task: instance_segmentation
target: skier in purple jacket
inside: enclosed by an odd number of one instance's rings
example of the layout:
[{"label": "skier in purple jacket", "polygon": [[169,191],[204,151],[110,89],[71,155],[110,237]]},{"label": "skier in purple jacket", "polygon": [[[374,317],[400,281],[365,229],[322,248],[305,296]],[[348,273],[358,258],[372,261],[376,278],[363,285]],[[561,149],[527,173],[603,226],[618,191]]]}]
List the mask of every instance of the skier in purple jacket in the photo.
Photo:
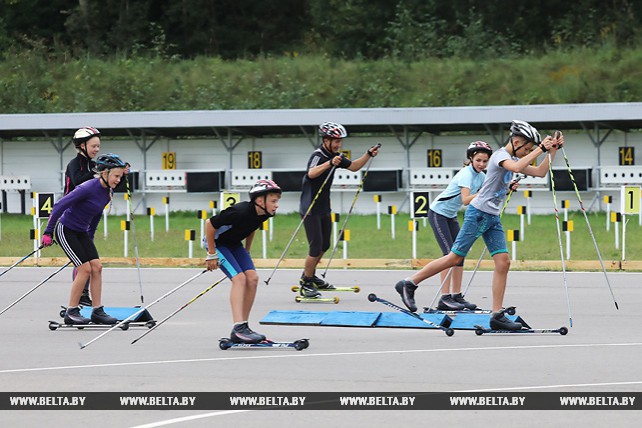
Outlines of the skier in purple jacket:
[{"label": "skier in purple jacket", "polygon": [[[102,266],[93,238],[104,208],[107,204],[111,204],[113,190],[120,182],[128,165],[115,154],[104,154],[96,158],[96,167],[97,177],[81,184],[55,204],[43,235],[42,242],[44,246],[52,246],[54,235],[56,241],[77,268],[77,274],[72,284],[69,302],[64,318],[65,324],[87,324],[91,322],[98,324],[115,324],[117,319],[106,314],[101,303],[102,277]],[[93,303],[91,319],[85,317],[80,314],[79,302],[84,286],[89,278]]]}]

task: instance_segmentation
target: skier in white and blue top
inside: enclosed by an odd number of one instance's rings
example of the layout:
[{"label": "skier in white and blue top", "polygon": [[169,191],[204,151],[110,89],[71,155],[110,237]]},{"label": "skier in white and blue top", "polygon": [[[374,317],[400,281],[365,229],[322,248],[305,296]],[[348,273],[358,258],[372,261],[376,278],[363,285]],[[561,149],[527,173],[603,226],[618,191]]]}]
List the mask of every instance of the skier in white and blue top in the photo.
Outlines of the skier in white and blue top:
[{"label": "skier in white and blue top", "polygon": [[[492,284],[492,312],[489,323],[492,330],[518,330],[522,328],[522,323],[510,321],[505,315],[505,311],[502,307],[510,264],[504,231],[499,216],[503,202],[510,189],[514,190],[516,186],[512,180],[513,173],[520,173],[537,177],[544,177],[548,172],[550,163],[554,158],[557,151],[564,143],[564,138],[561,132],[557,132],[554,137],[548,136],[542,140],[537,130],[525,121],[515,120],[510,125],[510,135],[506,145],[493,153],[488,164],[487,175],[477,197],[473,199],[466,211],[464,222],[450,252],[446,255],[427,264],[419,271],[395,284],[395,289],[401,296],[403,303],[414,313],[417,309],[414,294],[420,282],[442,271],[458,264],[466,255],[477,238],[482,237],[493,259],[495,266]],[[532,162],[546,152],[550,152],[539,165],[533,167]]]},{"label": "skier in white and blue top", "polygon": [[[475,198],[484,181],[487,164],[492,153],[492,148],[484,141],[475,141],[469,145],[466,152],[467,160],[464,168],[459,171],[453,178],[446,189],[440,193],[430,207],[428,218],[438,244],[444,256],[449,253],[458,234],[460,229],[457,215],[462,206],[467,205]],[[442,284],[441,297],[436,307],[440,310],[462,310],[467,309],[472,310],[478,308],[475,304],[465,300],[461,293],[464,258],[459,263],[451,268],[449,276],[448,270],[441,271],[441,280]]]}]

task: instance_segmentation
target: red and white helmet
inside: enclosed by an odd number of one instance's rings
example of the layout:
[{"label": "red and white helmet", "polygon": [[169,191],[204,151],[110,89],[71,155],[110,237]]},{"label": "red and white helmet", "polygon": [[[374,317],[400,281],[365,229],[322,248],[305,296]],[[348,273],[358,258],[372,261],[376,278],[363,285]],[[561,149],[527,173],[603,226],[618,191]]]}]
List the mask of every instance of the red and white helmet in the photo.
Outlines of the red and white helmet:
[{"label": "red and white helmet", "polygon": [[322,137],[338,139],[347,137],[347,132],[345,128],[340,124],[332,122],[323,122],[319,127],[319,135]]},{"label": "red and white helmet", "polygon": [[83,127],[77,130],[74,134],[72,141],[74,145],[78,148],[81,144],[85,143],[92,138],[97,136],[100,137],[100,132],[96,128],[87,126],[88,127]]},{"label": "red and white helmet", "polygon": [[472,159],[476,152],[482,152],[486,153],[490,156],[493,151],[489,144],[483,141],[476,141],[469,144],[466,153],[468,159]]},{"label": "red and white helmet", "polygon": [[250,199],[253,200],[262,195],[265,195],[269,193],[276,193],[281,194],[282,190],[273,180],[267,179],[261,179],[256,182],[250,190],[249,193]]}]

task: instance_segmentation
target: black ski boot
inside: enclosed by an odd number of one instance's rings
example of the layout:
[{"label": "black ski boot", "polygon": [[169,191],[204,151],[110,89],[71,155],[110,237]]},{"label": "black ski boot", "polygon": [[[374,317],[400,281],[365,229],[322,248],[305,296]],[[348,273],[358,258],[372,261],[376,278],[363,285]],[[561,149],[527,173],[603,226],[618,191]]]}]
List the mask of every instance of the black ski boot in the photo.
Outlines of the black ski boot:
[{"label": "black ski boot", "polygon": [[464,309],[473,310],[477,309],[477,305],[471,302],[468,302],[461,293],[455,293],[457,294],[452,294],[452,299],[456,302],[463,305],[466,308]]},{"label": "black ski boot", "polygon": [[450,294],[443,294],[440,299],[437,306],[437,310],[452,311],[462,311],[465,307],[463,304],[456,302]]},{"label": "black ski boot", "polygon": [[81,295],[80,300],[80,305],[86,307],[92,307],[92,300],[87,289],[84,289]]},{"label": "black ski boot", "polygon": [[300,285],[300,295],[306,298],[316,298],[321,297],[321,293],[317,291],[313,279],[308,277],[302,276],[299,283]]},{"label": "black ski boot", "polygon": [[411,312],[417,312],[417,307],[414,298],[414,294],[418,286],[409,281],[403,280],[397,282],[395,286],[395,290],[399,293],[401,297],[403,302]]},{"label": "black ski boot", "polygon": [[337,289],[332,285],[330,284],[326,281],[325,280],[314,275],[312,278],[312,282],[313,282],[315,287],[320,290],[332,290]]},{"label": "black ski boot", "polygon": [[265,341],[267,338],[266,336],[260,333],[256,332],[249,327],[249,323],[248,322],[247,328],[251,333],[255,334],[260,337],[261,337],[261,341]]},{"label": "black ski boot", "polygon": [[109,315],[105,312],[103,306],[93,308],[91,316],[91,321],[96,324],[105,324],[112,325],[117,323],[118,321],[116,318]]},{"label": "black ski boot", "polygon": [[518,330],[522,329],[522,324],[518,322],[514,322],[509,320],[505,315],[506,309],[502,308],[501,310],[492,313],[490,317],[490,326],[491,330]]},{"label": "black ski boot", "polygon": [[250,344],[257,343],[261,342],[265,337],[252,331],[249,327],[247,322],[239,324],[235,324],[231,332],[230,336],[230,340],[235,343],[246,343]]},{"label": "black ski boot", "polygon": [[91,320],[81,315],[79,307],[67,307],[64,317],[64,323],[68,325],[82,325],[89,324]]}]

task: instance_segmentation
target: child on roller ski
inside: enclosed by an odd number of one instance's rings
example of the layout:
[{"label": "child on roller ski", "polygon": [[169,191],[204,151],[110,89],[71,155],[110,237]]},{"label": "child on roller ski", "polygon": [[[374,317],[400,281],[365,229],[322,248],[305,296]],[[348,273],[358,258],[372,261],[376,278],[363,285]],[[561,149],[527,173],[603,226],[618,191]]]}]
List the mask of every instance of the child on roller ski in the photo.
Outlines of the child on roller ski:
[{"label": "child on roller ski", "polygon": [[[258,343],[266,340],[266,336],[253,331],[248,324],[251,309],[255,299],[259,279],[250,254],[250,250],[256,230],[267,220],[275,215],[278,208],[282,190],[273,180],[258,180],[249,192],[250,201],[240,202],[222,211],[209,219],[206,223],[206,234],[207,250],[206,265],[208,270],[214,270],[220,267],[232,283],[230,294],[230,301],[234,325],[231,332],[230,338],[233,343]],[[245,249],[241,243],[245,239]]]},{"label": "child on roller ski", "polygon": [[558,148],[565,142],[561,133],[557,139],[549,136],[542,140],[537,130],[525,121],[513,120],[507,144],[495,152],[490,159],[485,180],[476,198],[472,200],[466,212],[463,225],[449,253],[441,258],[433,260],[412,276],[398,282],[394,287],[410,311],[417,312],[414,294],[420,282],[442,271],[460,263],[478,237],[482,236],[494,261],[495,266],[492,284],[492,313],[490,317],[490,328],[494,330],[518,330],[522,328],[521,323],[513,322],[506,318],[502,306],[510,264],[504,231],[499,216],[503,201],[506,196],[508,187],[513,185],[512,180],[513,173],[521,173],[542,178],[548,173],[549,161],[548,155],[537,167],[530,165],[540,155],[549,151],[551,161],[555,156]]},{"label": "child on roller ski", "polygon": [[[93,240],[96,229],[101,219],[104,207],[112,202],[113,190],[120,182],[128,165],[115,154],[98,155],[95,168],[97,177],[81,184],[55,204],[42,238],[42,245],[46,247],[53,244],[53,237],[79,271],[72,284],[69,303],[64,316],[65,325],[82,325],[92,322],[96,324],[115,324],[117,319],[107,314],[101,304],[102,280],[102,265]],[[89,278],[93,305],[90,319],[81,315],[79,304],[83,288]]]},{"label": "child on roller ski", "polygon": [[[75,132],[72,140],[77,152],[77,156],[69,162],[65,171],[64,195],[68,194],[77,186],[84,182],[94,178],[95,159],[99,152],[101,143],[99,130],[93,127],[86,126],[79,129]],[[92,301],[89,292],[89,281],[86,282],[80,300],[80,305],[90,307],[92,306]],[[77,267],[73,267],[72,280],[77,276]]]},{"label": "child on roller ski", "polygon": [[[340,155],[343,139],[348,136],[346,130],[340,123],[326,122],[320,125],[318,131],[322,141],[321,146],[314,151],[307,162],[307,172],[303,178],[299,211],[304,220],[304,225],[309,246],[308,254],[304,263],[304,270],[300,279],[300,294],[307,298],[318,298],[322,296],[318,290],[330,290],[336,288],[316,275],[316,268],[324,254],[330,246],[331,225],[330,189],[334,176],[334,167],[347,169],[354,172],[360,170],[370,158],[378,155],[378,146],[372,147],[356,160],[352,161]],[[307,216],[304,215],[310,210]]]},{"label": "child on roller ski", "polygon": [[[492,148],[484,141],[474,141],[468,147],[466,153],[467,160],[463,167],[453,178],[446,189],[438,195],[436,199],[430,206],[428,218],[436,239],[444,256],[449,253],[459,232],[460,228],[456,215],[463,205],[469,205],[481,187],[485,177],[484,171],[492,154]],[[447,270],[441,271],[442,293],[437,306],[437,310],[473,310],[477,308],[476,304],[466,301],[461,292],[464,258],[452,268],[449,275]]]}]

